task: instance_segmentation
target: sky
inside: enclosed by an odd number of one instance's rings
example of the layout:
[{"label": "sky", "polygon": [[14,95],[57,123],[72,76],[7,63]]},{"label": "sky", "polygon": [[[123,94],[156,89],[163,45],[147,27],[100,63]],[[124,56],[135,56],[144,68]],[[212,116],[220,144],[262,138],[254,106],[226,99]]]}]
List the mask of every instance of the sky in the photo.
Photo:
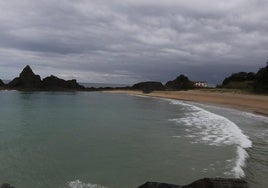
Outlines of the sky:
[{"label": "sky", "polygon": [[65,79],[76,79],[80,82],[133,84],[142,81],[159,81],[164,82],[175,79],[178,75],[183,74],[194,80],[206,81],[211,84],[221,83],[224,78],[234,72],[247,71],[255,72],[260,68],[265,66],[268,59],[268,0],[96,0],[4,0],[0,0],[0,79],[9,80],[17,76],[26,65],[30,65],[35,73],[43,78],[52,74]]}]

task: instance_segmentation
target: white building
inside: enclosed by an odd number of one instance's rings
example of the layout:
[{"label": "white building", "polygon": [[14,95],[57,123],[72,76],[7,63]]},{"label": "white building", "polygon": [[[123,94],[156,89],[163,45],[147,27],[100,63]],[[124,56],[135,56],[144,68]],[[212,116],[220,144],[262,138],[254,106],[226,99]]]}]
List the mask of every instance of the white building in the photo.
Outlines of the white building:
[{"label": "white building", "polygon": [[203,81],[194,81],[194,86],[198,88],[207,88],[208,86],[209,85],[205,82]]}]

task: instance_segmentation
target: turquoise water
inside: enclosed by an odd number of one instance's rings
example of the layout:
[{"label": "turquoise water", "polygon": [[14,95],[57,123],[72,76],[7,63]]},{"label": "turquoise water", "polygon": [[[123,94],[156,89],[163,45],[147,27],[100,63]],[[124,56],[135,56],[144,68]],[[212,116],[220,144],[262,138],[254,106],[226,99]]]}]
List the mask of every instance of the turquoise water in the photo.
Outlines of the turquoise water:
[{"label": "turquoise water", "polygon": [[158,181],[179,184],[186,184],[199,178],[208,177],[244,177],[254,187],[263,188],[268,186],[265,177],[268,173],[268,142],[268,119],[264,117],[227,109],[203,105],[185,103],[178,101],[157,99],[116,94],[77,92],[30,92],[0,91],[0,182],[7,182],[19,188],[27,188],[31,187],[40,188],[46,187],[67,188],[105,187],[110,188],[133,188],[147,181]]}]

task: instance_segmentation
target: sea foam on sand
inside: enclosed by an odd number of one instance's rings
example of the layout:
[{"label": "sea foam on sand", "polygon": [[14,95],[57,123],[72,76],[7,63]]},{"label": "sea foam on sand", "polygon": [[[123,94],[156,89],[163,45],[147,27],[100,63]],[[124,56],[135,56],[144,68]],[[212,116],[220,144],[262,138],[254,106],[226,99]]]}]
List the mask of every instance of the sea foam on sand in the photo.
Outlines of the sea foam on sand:
[{"label": "sea foam on sand", "polygon": [[206,143],[206,144],[219,146],[224,145],[236,145],[237,149],[237,157],[235,165],[233,169],[233,172],[236,178],[242,177],[245,175],[243,169],[241,168],[245,166],[245,161],[248,155],[245,149],[252,146],[252,142],[242,131],[235,123],[224,117],[213,113],[196,106],[192,105],[176,100],[167,99],[171,104],[183,106],[189,112],[185,114],[185,117],[176,119],[170,119],[175,122],[182,123],[187,126],[193,129],[198,130],[193,134],[187,136],[195,139],[199,142]]}]

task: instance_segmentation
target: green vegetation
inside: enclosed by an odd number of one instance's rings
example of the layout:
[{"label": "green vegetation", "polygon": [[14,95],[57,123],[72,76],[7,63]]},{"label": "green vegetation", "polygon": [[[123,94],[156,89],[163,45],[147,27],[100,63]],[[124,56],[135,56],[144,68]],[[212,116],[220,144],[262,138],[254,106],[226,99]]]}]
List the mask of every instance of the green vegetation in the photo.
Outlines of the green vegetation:
[{"label": "green vegetation", "polygon": [[216,87],[218,88],[235,89],[243,90],[248,92],[261,93],[268,93],[268,63],[267,61],[267,66],[263,68],[260,69],[256,74],[252,72],[247,73],[245,72],[234,73],[230,76],[224,79],[222,85]]},{"label": "green vegetation", "polygon": [[260,93],[268,93],[268,63],[267,61],[267,66],[263,68],[262,68],[257,72],[254,82],[254,91]]},{"label": "green vegetation", "polygon": [[189,80],[187,76],[181,75],[176,78],[176,79],[172,81],[168,81],[165,86],[166,86],[167,91],[168,90],[184,90],[193,89],[194,87],[194,86],[193,82]]}]

